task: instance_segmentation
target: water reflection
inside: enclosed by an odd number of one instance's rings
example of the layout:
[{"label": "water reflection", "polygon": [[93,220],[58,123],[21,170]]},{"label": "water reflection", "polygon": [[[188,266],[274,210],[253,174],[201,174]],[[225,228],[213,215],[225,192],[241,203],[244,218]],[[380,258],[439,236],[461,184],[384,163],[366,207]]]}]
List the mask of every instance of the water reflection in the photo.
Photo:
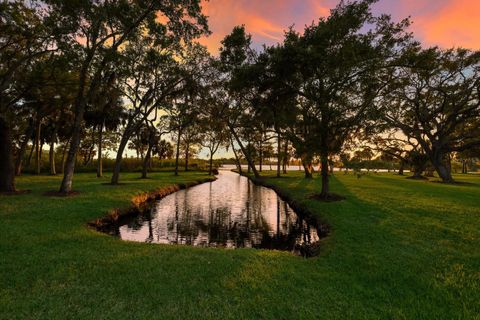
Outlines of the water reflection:
[{"label": "water reflection", "polygon": [[246,178],[232,172],[221,170],[216,181],[196,186],[186,190],[181,190],[158,201],[149,213],[132,219],[116,229],[115,233],[123,239],[136,241],[169,244],[178,244],[209,247],[242,248],[246,247],[292,251],[301,255],[304,247],[319,240],[317,228],[309,224],[295,213],[286,202],[280,199],[274,191],[267,188],[255,185]]}]

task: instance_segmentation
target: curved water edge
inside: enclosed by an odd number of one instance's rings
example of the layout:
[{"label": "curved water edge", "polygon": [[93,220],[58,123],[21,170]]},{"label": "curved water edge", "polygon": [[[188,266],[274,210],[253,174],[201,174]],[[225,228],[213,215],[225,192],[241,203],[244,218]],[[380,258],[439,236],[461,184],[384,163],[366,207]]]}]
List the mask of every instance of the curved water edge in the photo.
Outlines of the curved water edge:
[{"label": "curved water edge", "polygon": [[305,205],[298,201],[290,197],[290,195],[282,189],[273,184],[267,182],[267,180],[263,178],[258,178],[258,179],[253,176],[243,173],[239,174],[247,178],[255,184],[267,188],[272,189],[283,201],[287,202],[292,209],[299,215],[311,223],[315,224],[317,226],[320,239],[322,239],[328,236],[330,232],[330,225],[322,220],[317,216],[310,211]]},{"label": "curved water edge", "polygon": [[157,201],[151,201],[147,204],[134,204],[135,210],[129,210],[129,214],[111,214],[100,223],[94,224],[97,229],[125,240],[154,243],[188,245],[205,247],[270,249],[288,251],[300,256],[309,257],[318,255],[320,240],[328,234],[328,225],[320,223],[306,208],[287,196],[282,190],[261,180],[252,179],[230,171],[221,170],[216,181],[181,190],[177,188],[168,188],[150,198]]},{"label": "curved water edge", "polygon": [[115,208],[107,212],[107,214],[101,218],[88,222],[87,225],[101,232],[110,234],[113,227],[121,222],[143,214],[150,209],[154,202],[159,200],[173,193],[201,184],[215,181],[217,177],[208,177],[200,180],[184,183],[175,184],[160,188],[153,191],[141,193],[135,196],[131,199],[131,204],[129,207],[121,208]]}]

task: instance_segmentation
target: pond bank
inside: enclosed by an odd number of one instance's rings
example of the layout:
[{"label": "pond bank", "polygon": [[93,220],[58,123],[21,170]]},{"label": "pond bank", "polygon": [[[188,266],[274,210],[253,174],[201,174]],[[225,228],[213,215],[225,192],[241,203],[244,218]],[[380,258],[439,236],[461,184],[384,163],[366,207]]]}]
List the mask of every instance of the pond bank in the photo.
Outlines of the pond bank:
[{"label": "pond bank", "polygon": [[[310,223],[314,223],[318,229],[318,234],[321,239],[326,238],[330,233],[331,228],[329,224],[320,217],[309,210],[308,206],[296,199],[289,195],[285,189],[280,187],[275,184],[268,181],[268,179],[275,179],[262,177],[260,178],[256,178],[253,176],[243,172],[239,174],[247,178],[255,184],[271,189],[283,200],[288,203],[291,208],[295,210],[296,213],[300,215]],[[233,171],[238,173],[238,171],[232,170]]]},{"label": "pond bank", "polygon": [[125,219],[114,214],[106,219],[105,223],[96,223],[102,231],[125,240],[137,242],[231,249],[249,248],[287,251],[299,256],[310,257],[319,255],[320,241],[326,234],[326,227],[321,225],[305,208],[297,205],[298,212],[273,189],[256,184],[246,177],[229,170],[220,170],[215,182],[183,190],[172,189],[153,200],[160,200],[140,205],[148,210],[141,215],[130,214]]},{"label": "pond bank", "polygon": [[169,195],[179,191],[185,189],[201,184],[214,181],[217,179],[213,176],[194,181],[175,184],[157,189],[153,191],[141,193],[131,198],[131,206],[122,208],[115,208],[108,211],[106,215],[101,218],[96,219],[87,223],[88,226],[101,232],[108,233],[112,226],[122,220],[137,216],[143,214],[145,211],[150,209],[154,202],[159,200]]}]

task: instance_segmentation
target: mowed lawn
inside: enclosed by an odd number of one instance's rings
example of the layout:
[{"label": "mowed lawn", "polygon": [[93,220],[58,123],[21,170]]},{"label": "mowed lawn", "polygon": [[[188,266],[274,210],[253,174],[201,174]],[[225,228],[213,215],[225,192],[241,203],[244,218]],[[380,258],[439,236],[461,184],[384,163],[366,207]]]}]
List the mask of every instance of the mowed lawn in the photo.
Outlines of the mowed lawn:
[{"label": "mowed lawn", "polygon": [[138,173],[122,175],[124,185],[115,187],[102,185],[109,178],[97,179],[94,174],[76,174],[73,188],[81,192],[79,196],[68,198],[44,197],[43,192],[59,188],[60,177],[26,176],[18,180],[19,189],[32,189],[32,194],[15,196],[0,196],[0,319],[203,319],[207,318],[236,319],[248,318],[289,319],[305,318],[326,319],[480,319],[480,175],[463,175],[456,178],[469,184],[448,185],[432,182],[410,180],[391,174],[371,174],[358,179],[352,175],[336,174],[332,181],[332,190],[347,197],[345,201],[334,203],[322,203],[308,199],[309,194],[319,190],[321,179],[303,180],[300,172],[290,172],[287,177],[270,180],[310,207],[312,211],[330,224],[333,232],[324,240],[321,256],[305,259],[283,252],[250,249],[226,250],[125,242],[89,229],[86,225],[87,221],[100,217],[110,208],[127,206],[132,195],[175,183],[197,180],[207,177],[201,173],[183,173],[177,178],[167,172],[152,174],[152,179],[137,180]]}]

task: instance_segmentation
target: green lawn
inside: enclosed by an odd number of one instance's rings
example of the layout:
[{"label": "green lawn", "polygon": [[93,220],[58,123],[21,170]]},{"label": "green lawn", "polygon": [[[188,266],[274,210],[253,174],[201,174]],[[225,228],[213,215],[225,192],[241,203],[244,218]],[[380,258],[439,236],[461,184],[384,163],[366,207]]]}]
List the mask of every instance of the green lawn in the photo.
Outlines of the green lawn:
[{"label": "green lawn", "polygon": [[390,174],[372,174],[358,179],[352,175],[337,174],[332,181],[332,191],[346,196],[347,200],[335,203],[322,203],[307,199],[309,194],[319,189],[320,180],[304,181],[299,173],[289,173],[288,177],[269,181],[287,190],[293,197],[301,200],[331,225],[332,233],[324,242],[320,257],[305,259],[283,252],[250,249],[232,250],[210,249],[125,242],[87,228],[86,222],[103,215],[110,208],[127,206],[133,194],[174,183],[197,180],[206,177],[200,173],[184,174],[175,179],[171,173],[155,173],[150,180],[138,180],[136,174],[122,175],[124,185],[116,187],[104,185],[91,174],[80,174],[75,177],[74,186],[82,194],[69,198],[47,198],[41,193],[58,188],[60,177],[22,177],[17,181],[20,188],[33,190],[32,194],[16,196],[0,196],[0,318],[55,319],[142,319],[174,318],[187,319],[220,318],[224,319],[255,318],[287,319],[304,318],[349,319],[480,319],[480,175],[457,176],[459,180],[471,183],[467,185],[446,185],[430,182],[409,180]]}]

